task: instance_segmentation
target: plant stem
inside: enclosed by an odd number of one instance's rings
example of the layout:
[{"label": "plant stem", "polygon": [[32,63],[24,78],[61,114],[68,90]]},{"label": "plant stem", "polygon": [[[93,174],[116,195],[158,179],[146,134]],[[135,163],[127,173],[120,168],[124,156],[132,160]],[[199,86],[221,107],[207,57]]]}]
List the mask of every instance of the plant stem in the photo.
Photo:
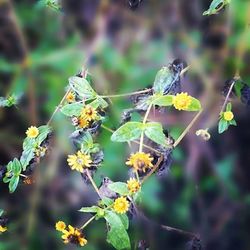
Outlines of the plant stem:
[{"label": "plant stem", "polygon": [[86,171],[87,176],[89,179],[93,187],[100,198],[101,198],[101,196],[99,190],[94,181],[87,168]]},{"label": "plant stem", "polygon": [[[143,125],[145,125],[147,121],[148,116],[150,112],[151,108],[153,104],[151,102],[150,105],[148,107],[143,120]],[[139,152],[142,152],[143,148],[144,133],[144,129],[141,133],[141,135],[139,147]]]},{"label": "plant stem", "polygon": [[48,127],[49,126],[54,117],[61,107],[62,104],[71,90],[71,88],[69,88],[67,92],[65,94],[61,100],[59,104],[54,111],[49,120],[47,123]]},{"label": "plant stem", "polygon": [[196,115],[186,128],[175,142],[173,146],[175,148],[180,142],[189,131],[194,124],[197,120],[201,114],[203,110],[201,109]]},{"label": "plant stem", "polygon": [[95,216],[93,216],[88,220],[86,221],[82,227],[79,228],[82,229],[83,229],[90,223],[95,219]]},{"label": "plant stem", "polygon": [[29,177],[23,174],[19,174],[19,176],[26,178],[27,178]]},{"label": "plant stem", "polygon": [[133,92],[121,94],[107,95],[99,95],[99,97],[104,98],[114,98],[125,97],[139,94],[146,93],[150,92],[152,90],[150,89],[146,89],[144,90]]},{"label": "plant stem", "polygon": [[162,160],[163,160],[163,156],[161,155],[159,159],[158,157],[158,160],[154,167],[153,167],[149,173],[145,176],[141,182],[141,184],[147,180],[155,171],[159,166]]}]

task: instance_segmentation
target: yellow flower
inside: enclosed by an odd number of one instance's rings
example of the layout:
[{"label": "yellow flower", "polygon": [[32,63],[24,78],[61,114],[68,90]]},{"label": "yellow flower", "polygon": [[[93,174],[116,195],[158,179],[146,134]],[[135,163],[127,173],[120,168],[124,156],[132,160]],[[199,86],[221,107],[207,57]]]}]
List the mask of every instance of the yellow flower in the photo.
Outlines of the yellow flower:
[{"label": "yellow flower", "polygon": [[26,132],[27,137],[32,138],[36,138],[38,136],[39,132],[38,128],[34,126],[32,126],[28,128]]},{"label": "yellow flower", "polygon": [[208,129],[200,129],[196,131],[196,135],[201,137],[203,140],[208,141],[209,140],[211,136],[209,132],[208,133]]},{"label": "yellow flower", "polygon": [[192,101],[191,95],[190,97],[187,93],[182,93],[184,92],[180,93],[173,97],[173,101],[172,102],[174,106],[177,110],[187,110],[190,105]]},{"label": "yellow flower", "polygon": [[7,227],[5,226],[0,225],[0,233],[4,233],[3,232],[7,231]]},{"label": "yellow flower", "polygon": [[87,120],[88,121],[96,120],[98,117],[97,111],[91,106],[90,105],[86,105],[83,109],[81,113],[81,117]]},{"label": "yellow flower", "polygon": [[82,153],[83,152],[79,151],[77,153],[73,155],[69,155],[67,160],[68,164],[71,168],[73,170],[80,171],[78,172],[83,172],[83,169],[86,168],[90,167],[90,163],[92,163],[92,161],[90,157],[90,155]]},{"label": "yellow flower", "polygon": [[63,230],[62,233],[63,231],[62,239],[63,239],[65,244],[72,243],[78,245],[83,246],[87,244],[87,241],[82,233],[79,229],[75,228],[70,225],[69,225],[67,230]]},{"label": "yellow flower", "polygon": [[125,197],[121,197],[117,198],[114,202],[113,207],[114,211],[118,213],[123,214],[127,212],[129,208],[129,203]]},{"label": "yellow flower", "polygon": [[141,186],[140,185],[139,181],[138,181],[134,178],[130,178],[127,182],[127,186],[129,191],[133,193],[135,193],[139,191]]},{"label": "yellow flower", "polygon": [[81,128],[85,128],[89,126],[89,122],[86,118],[82,117],[84,118],[80,117],[78,120],[78,126]]},{"label": "yellow flower", "polygon": [[133,170],[139,170],[144,172],[149,168],[153,167],[152,160],[153,162],[153,158],[149,156],[151,155],[143,152],[138,152],[133,154],[132,153],[126,164],[127,165],[131,166],[135,169]]},{"label": "yellow flower", "polygon": [[229,121],[233,120],[234,116],[234,115],[231,111],[227,111],[223,113],[223,116],[224,120]]},{"label": "yellow flower", "polygon": [[66,226],[66,224],[62,221],[58,221],[55,226],[57,231],[61,231],[65,230]]},{"label": "yellow flower", "polygon": [[67,95],[66,97],[66,101],[69,103],[75,102],[75,94],[74,93],[70,91]]}]

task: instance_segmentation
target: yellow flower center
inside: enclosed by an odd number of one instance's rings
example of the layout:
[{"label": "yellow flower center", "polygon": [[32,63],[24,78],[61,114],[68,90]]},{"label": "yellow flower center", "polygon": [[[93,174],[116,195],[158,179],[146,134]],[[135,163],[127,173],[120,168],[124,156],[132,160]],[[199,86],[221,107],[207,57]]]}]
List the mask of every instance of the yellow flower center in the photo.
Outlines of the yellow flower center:
[{"label": "yellow flower center", "polygon": [[139,191],[140,187],[140,183],[134,178],[129,178],[131,179],[127,181],[127,186],[130,192],[135,193]]},{"label": "yellow flower center", "polygon": [[234,114],[230,111],[227,111],[223,113],[223,116],[224,120],[229,121],[230,121],[234,118]]},{"label": "yellow flower center", "polygon": [[62,231],[66,228],[66,224],[62,221],[58,221],[55,226],[56,228],[56,230],[61,231]]},{"label": "yellow flower center", "polygon": [[80,171],[78,172],[83,172],[83,169],[86,168],[90,167],[90,165],[92,162],[90,155],[82,153],[83,152],[79,151],[77,153],[73,155],[69,155],[67,160],[68,164],[71,168],[73,170]]},{"label": "yellow flower center", "polygon": [[190,97],[187,93],[182,93],[184,92],[177,94],[174,98],[173,96],[173,100],[172,102],[174,106],[177,110],[187,110],[190,105],[192,101],[191,95]]},{"label": "yellow flower center", "polygon": [[115,211],[116,212],[122,214],[127,212],[129,208],[129,203],[125,197],[120,197],[116,199],[114,203],[113,208]]},{"label": "yellow flower center", "polygon": [[28,128],[26,132],[27,137],[32,138],[36,138],[38,136],[39,132],[38,128],[34,126],[32,126]]},{"label": "yellow flower center", "polygon": [[143,152],[138,152],[136,153],[131,155],[127,162],[126,161],[126,165],[132,166],[135,170],[139,170],[145,172],[147,169],[152,167],[153,166],[152,163],[153,159],[150,155]]}]

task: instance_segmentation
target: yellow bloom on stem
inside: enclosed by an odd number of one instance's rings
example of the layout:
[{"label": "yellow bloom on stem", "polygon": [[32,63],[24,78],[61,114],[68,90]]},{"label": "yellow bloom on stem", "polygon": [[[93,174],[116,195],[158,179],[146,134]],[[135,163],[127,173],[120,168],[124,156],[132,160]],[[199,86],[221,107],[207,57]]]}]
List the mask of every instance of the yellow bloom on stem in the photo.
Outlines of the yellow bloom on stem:
[{"label": "yellow bloom on stem", "polygon": [[57,231],[61,231],[65,230],[66,226],[66,224],[62,221],[58,221],[55,226],[55,227]]},{"label": "yellow bloom on stem", "polygon": [[153,167],[152,160],[153,162],[153,157],[150,156],[150,154],[147,154],[143,152],[138,152],[133,154],[132,153],[126,164],[127,165],[131,166],[135,169],[134,170],[138,171],[137,170],[145,172],[147,169]]},{"label": "yellow bloom on stem", "polygon": [[183,93],[180,93],[173,97],[173,101],[172,102],[174,106],[177,110],[187,110],[190,105],[192,101],[192,97],[187,94],[188,93]]},{"label": "yellow bloom on stem", "polygon": [[114,202],[113,207],[114,211],[118,213],[123,214],[127,212],[129,208],[129,203],[125,197],[121,197],[117,198]]},{"label": "yellow bloom on stem", "polygon": [[0,225],[0,233],[5,233],[3,232],[7,231],[7,227],[5,226]]},{"label": "yellow bloom on stem", "polygon": [[90,105],[86,105],[83,109],[81,113],[81,117],[87,120],[88,121],[96,120],[98,117],[98,115],[96,109],[95,109],[91,106]]},{"label": "yellow bloom on stem", "polygon": [[71,243],[74,244],[78,245],[83,246],[87,244],[87,240],[85,238],[83,234],[79,229],[75,228],[70,225],[69,225],[67,229],[62,231],[63,232],[62,239],[63,239],[65,244]]},{"label": "yellow bloom on stem", "polygon": [[86,168],[90,167],[90,163],[92,163],[92,161],[90,157],[90,155],[82,153],[83,152],[79,151],[75,154],[71,155],[69,155],[67,160],[68,164],[72,170],[74,170],[78,171],[82,173],[84,168]]},{"label": "yellow bloom on stem", "polygon": [[38,136],[39,132],[38,128],[34,126],[32,126],[28,128],[26,132],[27,137],[32,138],[36,138]]},{"label": "yellow bloom on stem", "polygon": [[75,94],[74,93],[70,91],[67,95],[66,97],[66,101],[69,103],[75,102]]},{"label": "yellow bloom on stem", "polygon": [[134,178],[130,178],[127,182],[127,186],[129,191],[133,193],[135,193],[139,191],[141,187],[140,183],[139,182],[139,181]]},{"label": "yellow bloom on stem", "polygon": [[229,121],[233,120],[234,116],[234,115],[231,111],[227,111],[223,113],[223,116],[224,120]]},{"label": "yellow bloom on stem", "polygon": [[84,117],[80,117],[78,120],[78,126],[81,128],[85,128],[89,126],[89,121]]}]

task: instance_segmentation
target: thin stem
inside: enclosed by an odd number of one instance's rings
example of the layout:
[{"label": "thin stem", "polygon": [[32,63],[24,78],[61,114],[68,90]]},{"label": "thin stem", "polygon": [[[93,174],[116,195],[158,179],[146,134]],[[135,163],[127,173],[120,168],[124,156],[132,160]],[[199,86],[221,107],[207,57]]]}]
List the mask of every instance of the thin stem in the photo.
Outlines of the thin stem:
[{"label": "thin stem", "polygon": [[[146,124],[148,116],[150,112],[151,108],[153,104],[151,102],[150,105],[148,107],[143,120],[143,125]],[[144,131],[142,131],[141,134],[139,149],[139,152],[142,152],[143,148],[144,133]]]},{"label": "thin stem", "polygon": [[236,82],[239,78],[240,77],[235,77],[230,87],[225,99],[219,114],[220,114],[224,111],[230,95]]},{"label": "thin stem", "polygon": [[104,98],[116,98],[129,96],[145,93],[147,93],[151,91],[151,89],[148,89],[144,90],[133,92],[121,94],[107,95],[99,95],[99,97]]},{"label": "thin stem", "polygon": [[193,237],[198,238],[200,237],[196,234],[192,232],[185,231],[181,229],[176,228],[164,225],[160,225],[161,228],[168,231],[173,232],[179,233],[180,234],[185,235],[189,237]]},{"label": "thin stem", "polygon": [[87,176],[89,179],[93,187],[100,198],[101,198],[101,196],[99,190],[94,181],[87,168],[86,171]]},{"label": "thin stem", "polygon": [[59,104],[54,111],[49,120],[47,123],[47,125],[51,125],[50,124],[54,117],[61,107],[62,104],[66,98],[69,93],[70,93],[71,89],[72,88],[69,88],[61,100]]},{"label": "thin stem", "polygon": [[83,229],[94,220],[96,216],[93,216],[83,224],[84,225],[79,228],[82,229]]},{"label": "thin stem", "polygon": [[154,167],[153,167],[149,173],[145,176],[141,182],[141,184],[147,180],[156,170],[159,166],[163,159],[163,156],[161,155]]},{"label": "thin stem", "polygon": [[197,120],[201,114],[203,110],[201,109],[196,115],[190,123],[186,128],[175,142],[173,146],[174,147],[176,147],[184,137],[189,131],[194,124]]},{"label": "thin stem", "polygon": [[19,174],[19,176],[26,178],[27,178],[29,177],[23,174]]}]

